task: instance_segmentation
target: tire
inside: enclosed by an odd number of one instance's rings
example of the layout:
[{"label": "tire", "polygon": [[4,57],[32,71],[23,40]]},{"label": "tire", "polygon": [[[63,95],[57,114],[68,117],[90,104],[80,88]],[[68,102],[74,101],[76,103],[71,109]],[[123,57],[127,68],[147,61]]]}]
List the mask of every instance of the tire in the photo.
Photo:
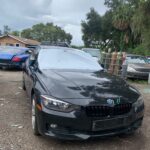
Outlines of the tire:
[{"label": "tire", "polygon": [[32,126],[33,134],[37,136],[41,135],[40,134],[38,128],[37,118],[36,109],[35,98],[34,100],[35,96],[33,96],[32,101],[32,117],[31,122],[32,120]]}]

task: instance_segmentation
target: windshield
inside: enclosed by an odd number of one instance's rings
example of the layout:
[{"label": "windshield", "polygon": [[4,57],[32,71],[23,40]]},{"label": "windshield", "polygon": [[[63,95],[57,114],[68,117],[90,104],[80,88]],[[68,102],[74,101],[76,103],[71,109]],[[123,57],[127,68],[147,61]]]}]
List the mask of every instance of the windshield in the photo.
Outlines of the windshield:
[{"label": "windshield", "polygon": [[2,47],[0,47],[0,53],[3,54],[15,54],[20,53],[25,51],[23,49],[19,49],[14,47],[15,48]]},{"label": "windshield", "polygon": [[70,49],[42,49],[39,54],[38,58],[39,68],[42,69],[71,69],[78,70],[94,70],[99,71],[97,70],[102,70],[102,68],[97,61],[96,61],[88,54],[80,50]]},{"label": "windshield", "polygon": [[126,58],[127,63],[137,63],[144,64],[148,63],[148,59],[144,57],[140,56],[131,56]]}]

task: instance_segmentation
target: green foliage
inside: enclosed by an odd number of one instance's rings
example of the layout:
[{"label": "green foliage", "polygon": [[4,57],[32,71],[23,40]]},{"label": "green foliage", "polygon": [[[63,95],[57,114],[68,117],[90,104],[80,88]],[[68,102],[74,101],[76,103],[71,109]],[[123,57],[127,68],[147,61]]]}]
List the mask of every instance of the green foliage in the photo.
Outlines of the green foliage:
[{"label": "green foliage", "polygon": [[0,30],[0,36],[2,36],[2,30]]},{"label": "green foliage", "polygon": [[[150,14],[150,0],[105,0],[105,5],[109,8],[105,14],[103,15],[105,16],[101,16],[93,9],[91,9],[91,10],[87,15],[86,21],[82,21],[83,40],[85,44],[85,46],[92,47],[99,47],[104,50],[110,48],[113,50],[122,51],[127,51],[131,53],[133,53],[145,55],[149,55],[150,53]],[[93,24],[95,23],[96,25]]]},{"label": "green foliage", "polygon": [[135,48],[134,49],[130,48],[128,49],[128,53],[137,54],[139,55],[150,56],[150,50],[147,48],[142,44],[139,45]]},{"label": "green foliage", "polygon": [[9,34],[11,30],[8,25],[4,25],[3,29],[3,33],[4,35]]},{"label": "green foliage", "polygon": [[49,23],[45,24],[41,23],[39,24],[35,24],[37,25],[32,26],[32,28],[29,28],[22,31],[22,36],[25,38],[29,38],[37,40],[41,42],[44,41],[48,41],[53,43],[54,42],[68,42],[66,43],[70,44],[72,39],[72,35],[68,33],[67,33],[59,27],[54,25],[52,24],[54,23]]},{"label": "green foliage", "polygon": [[138,7],[137,7],[133,17],[132,20],[133,31],[135,35],[139,35],[140,33],[141,37],[140,35],[142,47],[144,47],[145,51],[145,53],[150,53],[150,39],[149,41],[150,37],[150,1],[148,0],[141,0],[140,2],[139,0],[139,4]]},{"label": "green foliage", "polygon": [[86,19],[88,20],[86,21],[82,21],[81,26],[82,26],[82,30],[83,34],[84,34],[82,38],[84,42],[85,46],[90,47],[94,47],[98,45],[99,45],[100,39],[101,39],[100,35],[101,37],[102,25],[102,21],[101,21],[102,19],[100,15],[92,8],[91,9],[89,13],[88,12]]},{"label": "green foliage", "polygon": [[20,32],[18,31],[13,31],[9,34],[16,36],[19,36],[20,34]]},{"label": "green foliage", "polygon": [[32,38],[31,33],[32,30],[29,28],[28,29],[24,29],[21,33],[22,36],[28,39],[31,39]]}]

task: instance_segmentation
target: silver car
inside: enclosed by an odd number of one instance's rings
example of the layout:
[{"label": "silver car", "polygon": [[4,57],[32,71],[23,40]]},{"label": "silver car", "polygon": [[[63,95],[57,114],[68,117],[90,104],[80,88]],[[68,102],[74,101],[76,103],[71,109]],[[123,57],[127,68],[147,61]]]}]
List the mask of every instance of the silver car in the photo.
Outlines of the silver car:
[{"label": "silver car", "polygon": [[130,78],[146,79],[148,79],[148,77],[150,73],[150,64],[148,64],[148,60],[147,58],[143,56],[130,54],[131,55],[127,55],[126,60],[127,65],[128,63],[127,72],[127,77]]}]

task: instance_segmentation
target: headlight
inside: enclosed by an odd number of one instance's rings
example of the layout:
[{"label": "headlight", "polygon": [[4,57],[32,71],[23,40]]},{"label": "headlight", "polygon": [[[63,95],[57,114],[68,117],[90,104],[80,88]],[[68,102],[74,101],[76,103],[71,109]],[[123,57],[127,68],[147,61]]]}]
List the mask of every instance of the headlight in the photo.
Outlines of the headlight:
[{"label": "headlight", "polygon": [[128,72],[135,72],[137,70],[133,69],[135,68],[129,67],[127,69]]},{"label": "headlight", "polygon": [[46,108],[58,111],[66,112],[70,112],[76,109],[78,107],[76,106],[71,104],[57,99],[50,97],[46,95],[41,95],[42,102],[43,104]]},{"label": "headlight", "polygon": [[144,104],[143,97],[141,95],[136,102],[133,104],[138,107]]},{"label": "headlight", "polygon": [[144,102],[142,96],[140,96],[136,102],[134,104],[134,108],[135,112],[139,112],[143,110],[144,108]]}]

